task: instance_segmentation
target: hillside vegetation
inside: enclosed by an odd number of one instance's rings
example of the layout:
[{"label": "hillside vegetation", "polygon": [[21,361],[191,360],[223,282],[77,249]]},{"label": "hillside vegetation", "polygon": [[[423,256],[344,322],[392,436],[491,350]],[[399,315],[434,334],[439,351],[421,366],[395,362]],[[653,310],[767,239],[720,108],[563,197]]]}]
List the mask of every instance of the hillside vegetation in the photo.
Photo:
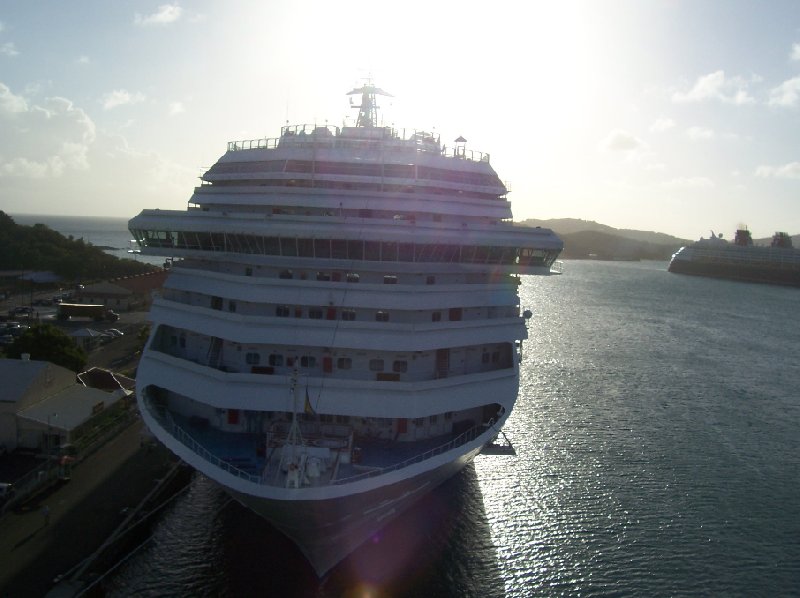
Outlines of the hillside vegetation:
[{"label": "hillside vegetation", "polygon": [[0,210],[0,270],[14,270],[51,271],[67,281],[83,281],[125,276],[154,271],[154,266],[127,259],[122,259],[106,254],[100,249],[80,239],[67,238],[43,224],[29,226],[17,225],[11,217]]},{"label": "hillside vegetation", "polygon": [[520,223],[526,226],[550,228],[563,239],[565,247],[560,257],[566,259],[638,260],[667,260],[681,247],[692,242],[658,232],[618,229],[591,221],[576,219],[561,219],[539,220],[531,219]]}]

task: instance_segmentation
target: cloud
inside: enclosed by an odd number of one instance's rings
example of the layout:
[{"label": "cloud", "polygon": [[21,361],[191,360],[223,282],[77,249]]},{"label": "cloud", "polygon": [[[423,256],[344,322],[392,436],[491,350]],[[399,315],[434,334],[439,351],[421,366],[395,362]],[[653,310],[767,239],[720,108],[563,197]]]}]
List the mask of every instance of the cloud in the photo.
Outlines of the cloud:
[{"label": "cloud", "polygon": [[145,100],[145,96],[139,92],[133,93],[133,94],[124,89],[122,90],[115,90],[105,94],[102,98],[103,110],[110,110],[119,106],[139,103]]},{"label": "cloud", "polygon": [[0,82],[0,116],[6,116],[12,113],[25,112],[28,108],[27,102],[23,97],[15,95],[7,86]]},{"label": "cloud", "polygon": [[637,152],[646,149],[646,144],[634,135],[623,130],[618,129],[613,131],[604,139],[599,144],[601,149],[605,151],[616,152]]},{"label": "cloud", "polygon": [[75,60],[76,64],[82,65],[86,65],[90,63],[90,61],[89,57],[85,55],[82,55]]},{"label": "cloud", "polygon": [[662,183],[662,186],[669,189],[707,189],[715,186],[714,182],[710,179],[706,177],[696,176],[698,177],[679,177]]},{"label": "cloud", "polygon": [[7,42],[0,45],[0,54],[10,57],[14,57],[20,54],[16,49],[14,42]]},{"label": "cloud", "polygon": [[0,32],[4,31],[5,27],[4,23],[1,20],[0,22]]},{"label": "cloud", "polygon": [[170,161],[153,151],[144,151],[130,147],[124,137],[108,134],[98,129],[86,113],[66,98],[56,97],[34,102],[14,93],[4,84],[0,82],[0,206],[8,212],[33,213],[37,212],[109,215],[134,214],[146,206],[185,205],[186,189],[191,189],[198,174],[197,170]]},{"label": "cloud", "polygon": [[69,100],[59,97],[48,98],[38,105],[31,105],[22,98],[13,94],[8,87],[0,82],[0,154],[0,178],[31,178],[36,179],[60,177],[70,170],[85,170],[89,168],[87,153],[96,136],[95,125],[84,111],[74,106]]},{"label": "cloud", "polygon": [[650,132],[664,132],[675,127],[675,123],[672,119],[665,117],[659,117],[650,127]]},{"label": "cloud", "polygon": [[800,179],[800,162],[793,162],[778,166],[768,166],[766,165],[758,166],[756,170],[756,176],[763,178],[799,179]]},{"label": "cloud", "polygon": [[752,104],[756,100],[747,92],[748,83],[741,77],[726,78],[724,71],[720,70],[698,78],[693,87],[687,93],[675,92],[672,97],[673,101],[679,103],[715,100],[736,105]]},{"label": "cloud", "polygon": [[178,101],[170,103],[169,108],[169,114],[174,115],[179,114],[185,112],[185,108],[182,102],[176,102]]},{"label": "cloud", "polygon": [[794,61],[800,61],[800,43],[794,43],[792,46],[792,50],[790,55],[790,59]]},{"label": "cloud", "polygon": [[170,24],[180,19],[184,10],[176,4],[166,4],[160,6],[156,12],[148,15],[143,15],[136,13],[134,19],[135,24],[141,26],[161,26]]},{"label": "cloud", "polygon": [[796,77],[784,82],[770,91],[769,105],[788,107],[796,106],[800,100],[800,77]]},{"label": "cloud", "polygon": [[689,128],[685,131],[688,137],[693,140],[706,140],[714,138],[715,134],[713,130],[705,127],[694,126]]}]

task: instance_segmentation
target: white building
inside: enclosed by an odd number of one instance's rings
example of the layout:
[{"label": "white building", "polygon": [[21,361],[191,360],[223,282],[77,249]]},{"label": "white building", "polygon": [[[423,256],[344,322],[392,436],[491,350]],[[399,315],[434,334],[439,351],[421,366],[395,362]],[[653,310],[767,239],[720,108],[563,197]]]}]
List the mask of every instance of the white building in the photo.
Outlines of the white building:
[{"label": "white building", "polygon": [[0,379],[3,383],[0,387],[0,444],[10,451],[19,448],[45,451],[73,441],[76,434],[80,435],[80,427],[96,415],[113,405],[126,393],[122,391],[111,393],[94,388],[88,388],[77,382],[75,372],[48,362],[24,359],[0,359]]}]

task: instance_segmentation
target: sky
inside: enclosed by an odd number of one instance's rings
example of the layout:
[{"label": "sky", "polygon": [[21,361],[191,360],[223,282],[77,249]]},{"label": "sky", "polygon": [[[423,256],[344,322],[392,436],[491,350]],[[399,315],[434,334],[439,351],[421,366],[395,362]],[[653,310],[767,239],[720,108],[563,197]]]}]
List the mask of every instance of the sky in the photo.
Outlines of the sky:
[{"label": "sky", "polygon": [[383,124],[439,132],[444,144],[465,136],[468,148],[490,153],[492,165],[507,185],[515,219],[581,218],[617,227],[662,232],[691,240],[721,232],[728,238],[743,224],[759,239],[778,230],[800,234],[800,2],[743,0],[423,1],[356,3],[308,0],[193,2],[3,0],[0,4],[0,209],[11,214],[134,216],[144,208],[184,209],[199,176],[225,152],[227,141],[278,136],[283,124],[320,123],[339,125],[355,116],[346,94],[369,77],[394,97],[380,99]]}]

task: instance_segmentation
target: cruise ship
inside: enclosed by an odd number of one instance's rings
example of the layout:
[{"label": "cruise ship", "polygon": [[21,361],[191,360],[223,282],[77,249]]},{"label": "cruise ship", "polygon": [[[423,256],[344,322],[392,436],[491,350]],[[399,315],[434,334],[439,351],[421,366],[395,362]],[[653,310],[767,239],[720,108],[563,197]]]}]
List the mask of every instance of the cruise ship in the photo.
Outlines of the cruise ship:
[{"label": "cruise ship", "polygon": [[270,522],[295,542],[320,577],[414,502],[465,466],[499,434],[517,399],[520,364],[530,311],[519,304],[520,275],[549,274],[564,243],[550,230],[514,225],[507,189],[491,165],[489,154],[469,149],[461,136],[448,146],[434,133],[380,125],[376,98],[388,95],[370,82],[348,93],[356,96],[357,120],[349,126],[311,125],[283,126],[279,137],[228,142],[226,153],[202,176],[184,211],[146,209],[129,221],[129,228],[144,255],[161,256],[171,264],[170,273],[151,310],[152,328],[137,371],[137,400],[144,421],[156,438],[186,462]]},{"label": "cruise ship", "polygon": [[670,272],[751,282],[775,284],[790,286],[800,286],[800,250],[793,247],[791,236],[784,232],[776,232],[769,246],[760,246],[753,243],[751,234],[745,227],[736,231],[733,242],[729,242],[712,232],[709,239],[703,238],[689,246],[683,247],[673,255],[668,268]]}]

